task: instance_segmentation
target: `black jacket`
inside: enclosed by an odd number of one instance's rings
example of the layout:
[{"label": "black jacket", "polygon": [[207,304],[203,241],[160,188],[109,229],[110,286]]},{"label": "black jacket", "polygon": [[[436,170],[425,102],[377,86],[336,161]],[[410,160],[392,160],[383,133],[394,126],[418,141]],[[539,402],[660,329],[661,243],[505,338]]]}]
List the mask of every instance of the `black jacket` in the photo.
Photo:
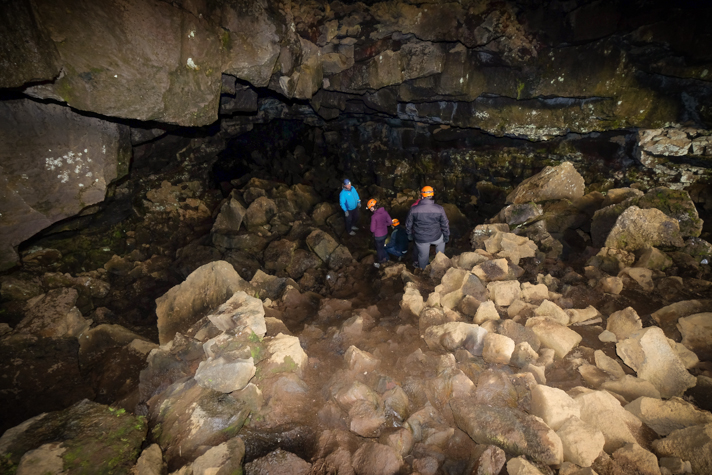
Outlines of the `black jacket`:
[{"label": "black jacket", "polygon": [[438,205],[430,198],[424,198],[415,206],[411,208],[406,223],[406,230],[409,235],[413,235],[416,243],[432,242],[438,240],[441,235],[448,238],[450,234],[449,223],[445,212],[442,206]]}]

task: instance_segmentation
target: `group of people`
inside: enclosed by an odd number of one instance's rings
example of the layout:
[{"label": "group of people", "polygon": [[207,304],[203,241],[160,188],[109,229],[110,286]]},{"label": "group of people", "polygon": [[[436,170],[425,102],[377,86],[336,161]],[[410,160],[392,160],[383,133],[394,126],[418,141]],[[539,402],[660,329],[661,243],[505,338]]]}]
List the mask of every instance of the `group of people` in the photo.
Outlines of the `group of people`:
[{"label": "group of people", "polygon": [[[428,264],[431,244],[436,246],[436,252],[444,252],[445,244],[449,241],[450,233],[448,220],[444,208],[434,202],[434,189],[430,186],[426,186],[421,189],[421,197],[411,206],[404,227],[398,219],[392,219],[386,209],[379,205],[378,199],[370,199],[367,203],[367,209],[372,212],[370,230],[373,234],[377,253],[377,261],[373,264],[377,268],[388,260],[388,253],[401,260],[408,251],[410,241],[415,241],[416,255],[413,265],[417,268],[424,269]],[[358,228],[354,225],[358,222],[361,199],[349,179],[344,179],[340,196],[340,205],[345,214],[346,231],[353,236]],[[387,243],[389,227],[394,228]]]}]

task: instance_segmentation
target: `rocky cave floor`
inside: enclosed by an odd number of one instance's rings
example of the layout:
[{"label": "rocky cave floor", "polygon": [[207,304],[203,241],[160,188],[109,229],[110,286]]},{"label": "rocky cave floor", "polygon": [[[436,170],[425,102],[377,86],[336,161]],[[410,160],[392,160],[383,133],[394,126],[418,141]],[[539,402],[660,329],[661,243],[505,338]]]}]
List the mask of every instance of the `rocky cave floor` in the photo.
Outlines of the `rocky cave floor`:
[{"label": "rocky cave floor", "polygon": [[[412,268],[411,255],[376,269],[365,209],[356,236],[344,236],[342,214],[334,203],[324,201],[311,187],[245,177],[219,192],[199,180],[186,182],[187,170],[141,178],[139,198],[129,198],[129,184],[116,188],[127,218],[64,223],[23,250],[23,268],[2,276],[2,297],[0,406],[5,434],[0,439],[0,473],[245,473],[468,474],[712,474],[712,272],[705,260],[712,252],[693,203],[685,193],[659,188],[645,193],[630,187],[584,194],[583,179],[565,163],[518,186],[514,201],[485,224],[474,226],[456,209],[448,208],[454,238],[423,272]],[[407,192],[382,201],[393,216],[403,220],[416,194]]]}]

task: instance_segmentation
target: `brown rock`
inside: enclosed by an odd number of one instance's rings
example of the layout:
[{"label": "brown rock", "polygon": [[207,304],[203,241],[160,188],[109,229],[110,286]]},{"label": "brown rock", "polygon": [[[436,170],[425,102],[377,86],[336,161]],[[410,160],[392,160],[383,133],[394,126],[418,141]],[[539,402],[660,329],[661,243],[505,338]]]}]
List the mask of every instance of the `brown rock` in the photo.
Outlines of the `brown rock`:
[{"label": "brown rock", "polygon": [[506,201],[508,203],[520,204],[532,201],[537,202],[560,199],[567,199],[572,200],[583,196],[585,184],[583,178],[576,170],[570,162],[565,162],[555,167],[547,167],[539,173],[525,180],[513,191],[507,196]]}]

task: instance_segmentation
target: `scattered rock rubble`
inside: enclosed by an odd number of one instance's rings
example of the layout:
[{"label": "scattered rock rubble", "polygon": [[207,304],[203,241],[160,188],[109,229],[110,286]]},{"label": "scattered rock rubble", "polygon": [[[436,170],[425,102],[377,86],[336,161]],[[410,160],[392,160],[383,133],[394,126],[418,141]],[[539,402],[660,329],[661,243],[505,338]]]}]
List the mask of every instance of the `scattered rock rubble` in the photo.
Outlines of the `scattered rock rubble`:
[{"label": "scattered rock rubble", "polygon": [[[449,257],[438,253],[424,271],[414,274],[404,262],[373,269],[371,256],[340,237],[334,208],[317,204],[313,191],[297,186],[276,192],[273,184],[255,180],[230,195],[220,206],[209,238],[221,257],[249,247],[266,259],[273,274],[257,270],[244,277],[237,260],[215,259],[195,265],[185,280],[156,300],[159,346],[119,325],[95,324],[77,309],[78,292],[70,286],[49,290],[15,281],[3,280],[3,293],[27,302],[26,317],[13,328],[2,329],[2,351],[40,339],[76,342],[81,366],[106,368],[107,356],[136,355],[144,362],[132,393],[109,407],[85,400],[66,409],[36,416],[0,437],[0,463],[25,475],[35,465],[54,473],[70,464],[94,463],[85,434],[71,428],[109,420],[112,425],[90,445],[98,453],[118,453],[109,462],[138,474],[259,473],[327,474],[468,473],[551,474],[712,474],[712,414],[689,396],[696,386],[709,388],[712,375],[711,286],[705,266],[680,266],[689,239],[665,209],[655,208],[653,197],[634,190],[617,190],[598,205],[624,207],[613,221],[601,248],[588,248],[578,270],[557,259],[556,232],[549,232],[542,213],[557,201],[586,203],[583,181],[569,164],[547,169],[507,197],[516,207],[531,203],[536,209],[503,212],[471,232],[472,249]],[[589,218],[568,220],[569,225],[601,230],[604,220],[582,205],[573,214]],[[654,211],[641,223],[639,210]]]}]

